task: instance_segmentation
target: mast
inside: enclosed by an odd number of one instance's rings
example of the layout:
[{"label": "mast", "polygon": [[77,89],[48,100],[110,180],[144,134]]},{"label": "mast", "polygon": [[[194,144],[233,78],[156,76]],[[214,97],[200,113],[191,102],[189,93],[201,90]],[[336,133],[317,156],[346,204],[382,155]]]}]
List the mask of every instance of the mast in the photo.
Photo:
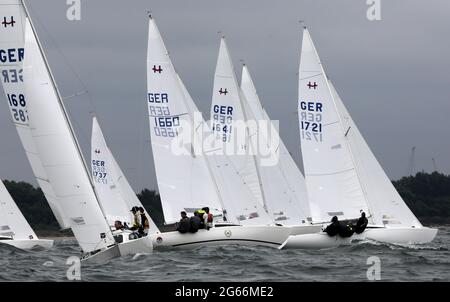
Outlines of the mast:
[{"label": "mast", "polygon": [[[104,210],[99,201],[99,198],[92,179],[91,174],[86,163],[78,141],[64,105],[61,95],[54,77],[50,67],[41,43],[38,36],[34,25],[25,2],[25,0],[20,0],[24,8],[25,13],[28,20],[30,24],[35,38],[44,62],[46,68],[51,80],[53,89],[57,95],[58,103],[61,108],[65,122],[66,122],[68,127],[71,134],[71,138],[75,144],[77,150],[85,172],[95,196],[105,221],[107,221],[106,215]],[[108,223],[108,225],[111,231],[111,228]]]}]

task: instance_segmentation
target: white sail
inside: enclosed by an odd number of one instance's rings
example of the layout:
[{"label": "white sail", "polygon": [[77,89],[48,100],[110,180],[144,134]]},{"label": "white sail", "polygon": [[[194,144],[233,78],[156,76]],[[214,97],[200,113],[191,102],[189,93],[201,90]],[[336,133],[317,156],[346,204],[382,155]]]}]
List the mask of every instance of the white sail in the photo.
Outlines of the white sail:
[{"label": "white sail", "polygon": [[115,221],[118,220],[126,223],[130,226],[133,218],[130,211],[131,207],[124,202],[119,189],[115,183],[117,173],[111,159],[111,154],[96,118],[94,116],[93,121],[91,143],[91,169],[93,181],[101,204],[109,225],[113,226]]},{"label": "white sail", "polygon": [[[140,207],[144,207],[132,189],[116,161],[112,153],[108,147],[100,127],[96,118],[94,116],[93,120],[91,150],[91,169],[93,180],[99,199],[101,205],[110,226],[114,226],[116,220],[126,223],[131,226],[133,219],[130,209],[135,206]],[[147,215],[149,220],[150,226],[149,233],[155,233],[159,231],[155,224],[149,215]]]},{"label": "white sail", "polygon": [[33,140],[45,171],[62,211],[68,219],[72,230],[79,244],[84,252],[89,252],[105,248],[115,243],[109,227],[99,206],[87,168],[66,112],[41,48],[30,22],[26,22],[25,31],[25,43],[26,55],[24,59],[24,83],[30,120],[29,124]]},{"label": "white sail", "polygon": [[[246,110],[248,119],[253,119],[259,122],[265,122],[260,127],[266,127],[251,137],[258,139],[252,143],[260,145],[265,144],[264,153],[257,156],[258,162],[257,168],[259,169],[269,211],[276,222],[282,223],[288,225],[295,225],[306,223],[309,217],[309,206],[307,198],[305,179],[292,158],[283,142],[279,137],[275,139],[274,135],[278,135],[278,131],[273,125],[268,115],[262,106],[258,96],[252,79],[246,65],[244,65],[242,71],[241,84],[241,88],[245,97],[243,101],[248,107]],[[270,161],[266,164],[262,164],[263,160]]]},{"label": "white sail", "polygon": [[357,171],[365,190],[369,207],[372,214],[374,223],[378,225],[385,225],[391,227],[421,227],[421,224],[405,203],[397,191],[370,149],[347,110],[331,82],[329,81],[330,88],[345,129],[349,129],[347,136],[349,144],[353,152],[356,163]]},{"label": "white sail", "polygon": [[35,145],[31,136],[31,131],[28,120],[29,116],[27,102],[28,97],[25,92],[23,70],[23,61],[25,54],[25,30],[27,22],[26,14],[20,0],[0,0],[0,17],[4,23],[0,27],[0,77],[5,95],[12,117],[12,121],[15,126],[36,179],[46,198],[50,207],[60,226],[64,229],[70,226],[69,222],[63,213],[59,205],[39,156]]},{"label": "white sail", "polygon": [[335,215],[342,219],[353,219],[359,217],[361,210],[371,213],[368,208],[364,191],[357,173],[353,155],[349,145],[347,137],[348,131],[344,127],[329,88],[327,78],[307,28],[304,29],[299,74],[299,119],[301,146],[307,187],[313,221],[318,222],[328,221]]},{"label": "white sail", "polygon": [[228,222],[237,223],[244,225],[263,225],[270,224],[272,220],[263,210],[262,208],[254,198],[252,193],[243,178],[236,169],[227,156],[217,156],[213,153],[215,149],[207,144],[200,141],[199,137],[204,137],[211,136],[211,131],[208,125],[203,119],[201,114],[181,80],[179,78],[180,86],[182,87],[187,105],[191,114],[198,114],[199,119],[194,119],[194,126],[196,138],[192,140],[202,144],[194,143],[193,148],[196,154],[205,154],[204,159],[210,173],[202,176],[206,178],[212,179],[221,201],[223,209],[227,213],[226,217]]},{"label": "white sail", "polygon": [[[247,119],[242,102],[242,94],[236,79],[234,69],[224,37],[221,38],[219,53],[215,72],[213,93],[211,111],[211,128],[215,135],[217,147],[226,155],[245,182],[260,205],[266,206],[265,201],[264,192],[261,184],[253,155],[249,154],[251,146],[249,140],[248,130],[242,131]],[[237,130],[240,126],[240,131]]]},{"label": "white sail", "polygon": [[8,237],[12,239],[38,239],[36,235],[17,206],[9,193],[1,180],[0,181],[0,237]]},{"label": "white sail", "polygon": [[169,224],[179,221],[182,210],[192,214],[196,209],[208,206],[213,214],[218,216],[222,214],[222,206],[218,194],[210,177],[204,158],[195,154],[190,144],[181,146],[187,152],[176,154],[172,147],[173,140],[182,132],[181,125],[193,125],[192,117],[186,104],[184,93],[179,83],[178,76],[174,68],[155,22],[151,17],[149,23],[149,29],[147,63],[147,75],[148,94],[147,99],[153,156],[160,195],[164,214],[165,222]]}]

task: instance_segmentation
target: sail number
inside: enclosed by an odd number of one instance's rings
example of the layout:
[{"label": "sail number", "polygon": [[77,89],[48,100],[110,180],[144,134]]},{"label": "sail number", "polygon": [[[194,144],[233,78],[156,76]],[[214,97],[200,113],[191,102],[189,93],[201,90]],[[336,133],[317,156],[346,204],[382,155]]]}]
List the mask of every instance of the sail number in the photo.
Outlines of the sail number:
[{"label": "sail number", "polygon": [[309,102],[301,101],[299,110],[300,118],[300,130],[302,139],[311,141],[322,142],[322,132],[323,128],[322,124],[322,120],[323,104],[319,102]]},{"label": "sail number", "polygon": [[215,134],[216,132],[216,139],[221,140],[224,142],[229,142],[232,134],[233,111],[233,107],[231,106],[213,105],[213,120],[212,129]]},{"label": "sail number", "polygon": [[148,93],[149,113],[151,120],[153,119],[152,126],[155,135],[163,137],[174,137],[178,135],[178,128],[180,125],[180,117],[171,115],[169,106],[165,105],[169,103],[169,95],[166,93]]},{"label": "sail number", "polygon": [[7,94],[7,98],[12,112],[13,117],[16,122],[26,122],[28,119],[26,107],[26,103],[25,96],[22,94]]},{"label": "sail number", "polygon": [[108,183],[107,178],[107,174],[105,166],[105,161],[101,160],[92,160],[92,171],[93,177],[95,182],[99,183],[106,184]]},{"label": "sail number", "polygon": [[[6,96],[11,112],[13,119],[15,123],[28,123],[28,117],[27,110],[26,106],[27,104],[25,96],[22,92],[24,86],[15,86],[22,83],[23,83],[23,68],[17,69],[13,67],[5,67],[1,69],[1,73],[0,77],[4,87]],[[18,61],[15,59],[14,52],[9,52],[10,54],[5,57],[5,61],[8,57],[8,63],[10,60],[14,61]],[[22,56],[23,52],[19,55]],[[16,92],[14,93],[8,93],[10,92]]]}]

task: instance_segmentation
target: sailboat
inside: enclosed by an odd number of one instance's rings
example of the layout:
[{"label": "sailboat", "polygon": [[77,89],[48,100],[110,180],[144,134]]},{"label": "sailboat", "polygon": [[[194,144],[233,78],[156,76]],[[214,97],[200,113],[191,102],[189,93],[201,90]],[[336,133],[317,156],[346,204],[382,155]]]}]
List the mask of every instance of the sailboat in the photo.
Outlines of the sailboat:
[{"label": "sailboat", "polygon": [[39,239],[17,206],[1,180],[0,181],[0,246],[3,244],[12,246],[24,250],[28,250],[37,247],[48,249],[52,248],[53,244],[53,240]]},{"label": "sailboat", "polygon": [[[256,89],[248,68],[245,63],[242,68],[241,87],[243,95],[242,101],[248,120],[263,122],[263,129],[259,129],[259,123],[250,139],[257,138],[258,141],[251,140],[254,146],[266,145],[266,149],[262,152],[256,152],[256,167],[259,171],[267,202],[267,207],[275,222],[285,225],[302,225],[311,222],[309,206],[307,196],[305,180],[301,172],[283,142],[259,99]],[[264,164],[264,160],[271,161]]]},{"label": "sailboat", "polygon": [[[154,248],[166,247],[189,248],[210,245],[236,244],[243,245],[262,245],[277,247],[284,241],[291,232],[290,228],[270,225],[271,219],[262,209],[262,207],[252,196],[233,166],[223,158],[217,158],[209,148],[198,153],[196,141],[203,132],[210,133],[209,129],[204,130],[205,122],[194,117],[199,113],[192,99],[175,70],[154,19],[150,16],[147,64],[148,96],[147,101],[154,163],[166,223],[173,223],[179,220],[179,213],[183,210],[191,214],[197,209],[208,206],[215,217],[214,227],[208,230],[201,229],[196,233],[181,234],[177,232],[166,232],[155,235]],[[179,143],[180,135],[191,129],[187,136],[194,137],[191,141]],[[174,145],[185,151],[178,154],[173,151]],[[248,201],[242,196],[248,196]]]},{"label": "sailboat", "polygon": [[330,237],[325,233],[292,236],[279,248],[326,248],[350,243],[356,239],[368,239],[387,243],[400,244],[426,243],[433,240],[437,233],[437,229],[424,227],[407,206],[392,184],[362,136],[333,86],[326,75],[308,30],[304,28],[299,74],[299,113],[300,135],[306,181],[311,209],[312,218],[315,223],[326,223],[335,215],[341,220],[356,220],[364,211],[369,221],[367,229],[360,234],[356,234],[348,238]]},{"label": "sailboat", "polygon": [[31,136],[31,128],[29,127],[28,112],[23,75],[23,71],[25,39],[25,33],[27,21],[26,13],[22,6],[21,1],[17,0],[0,0],[0,16],[5,22],[0,28],[0,48],[2,52],[2,58],[0,62],[1,81],[11,115],[12,121],[16,129],[23,147],[39,186],[44,194],[49,205],[62,230],[70,228],[70,222],[64,215],[62,210],[57,201],[56,197],[42,163],[38,155],[37,148]]},{"label": "sailboat", "polygon": [[[126,223],[131,227],[133,218],[129,211],[134,207],[140,207],[144,208],[142,204],[134,192],[108,146],[96,117],[93,120],[91,142],[91,169],[93,181],[99,198],[99,201],[105,213],[105,215],[110,227],[114,227],[116,221],[120,221],[122,224]],[[156,234],[160,232],[158,228],[146,211],[149,222],[149,234]]]},{"label": "sailboat", "polygon": [[[46,175],[45,181],[51,186],[57,204],[73,232],[83,252],[83,261],[102,262],[121,255],[133,254],[152,250],[151,238],[146,237],[135,239],[129,236],[121,236],[113,232],[102,209],[80,147],[77,140],[61,97],[26,7],[22,1],[7,1],[10,17],[23,26],[19,33],[24,32],[24,47],[20,49],[12,49],[11,53],[15,51],[21,54],[20,58],[23,62],[23,102],[27,105],[26,117],[32,141],[35,147],[34,157],[39,159],[43,172],[34,176]],[[8,62],[18,59],[9,55]],[[26,148],[26,141],[22,141]]]}]

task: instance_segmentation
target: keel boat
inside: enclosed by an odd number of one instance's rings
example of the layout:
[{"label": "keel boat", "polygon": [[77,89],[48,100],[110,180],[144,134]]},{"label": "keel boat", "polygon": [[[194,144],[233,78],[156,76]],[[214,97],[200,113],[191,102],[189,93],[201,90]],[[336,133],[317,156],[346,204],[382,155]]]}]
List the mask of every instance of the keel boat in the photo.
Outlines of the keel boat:
[{"label": "keel boat", "polygon": [[365,231],[347,238],[331,237],[324,233],[290,236],[280,248],[328,248],[350,243],[356,239],[366,239],[395,244],[407,244],[432,242],[438,230],[423,226],[407,206],[392,184],[367,144],[333,86],[327,77],[308,30],[304,28],[299,74],[299,115],[300,137],[306,182],[313,223],[327,225],[332,217],[336,216],[341,220],[351,220],[358,219],[362,211],[366,213],[369,223]]}]

